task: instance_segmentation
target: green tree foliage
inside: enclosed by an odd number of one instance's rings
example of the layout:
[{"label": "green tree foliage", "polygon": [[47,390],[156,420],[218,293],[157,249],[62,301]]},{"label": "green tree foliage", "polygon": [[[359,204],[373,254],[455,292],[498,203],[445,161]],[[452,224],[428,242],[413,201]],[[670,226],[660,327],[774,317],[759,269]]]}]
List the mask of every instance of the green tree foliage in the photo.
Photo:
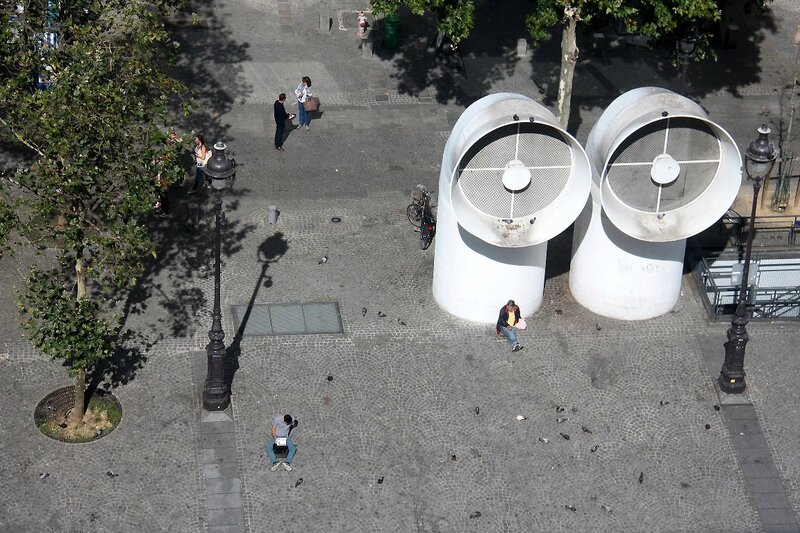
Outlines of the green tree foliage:
[{"label": "green tree foliage", "polygon": [[413,14],[422,15],[427,12],[435,14],[437,30],[447,36],[455,46],[468,36],[474,25],[473,13],[474,9],[474,0],[369,0],[373,10],[379,13],[396,14],[402,6],[406,6]]},{"label": "green tree foliage", "polygon": [[[83,393],[86,370],[113,351],[120,326],[115,312],[120,289],[131,286],[144,269],[144,262],[154,249],[144,220],[152,210],[161,185],[182,178],[180,139],[164,126],[172,104],[183,104],[184,87],[167,73],[177,45],[164,30],[158,15],[175,7],[176,0],[79,0],[58,4],[53,0],[22,0],[22,13],[13,2],[4,2],[0,33],[0,141],[24,153],[24,162],[0,177],[0,244],[8,249],[28,241],[47,251],[32,272],[19,306],[33,343],[46,354],[65,363],[76,380],[75,423],[83,413]],[[45,45],[44,31],[58,34],[58,47]],[[46,90],[37,90],[33,83],[40,73],[50,82]]]},{"label": "green tree foliage", "polygon": [[[579,52],[576,42],[576,25],[592,23],[596,19],[603,21],[621,21],[629,33],[637,33],[651,38],[653,42],[673,46],[679,39],[690,38],[696,40],[695,60],[701,60],[714,55],[710,43],[712,27],[721,19],[724,0],[537,0],[535,10],[526,20],[534,45],[550,35],[554,28],[562,26],[561,65],[557,106],[560,121],[565,128],[569,118],[573,75]],[[756,4],[762,6],[772,0],[756,0]]]},{"label": "green tree foliage", "polygon": [[554,28],[566,23],[572,18],[579,22],[589,24],[597,19],[605,21],[614,20],[621,21],[628,32],[637,33],[659,40],[670,37],[674,40],[686,36],[692,27],[696,27],[701,44],[697,53],[697,59],[705,58],[709,52],[709,35],[706,31],[712,23],[719,21],[722,12],[719,0],[538,0],[536,10],[526,19],[534,45],[549,36]]}]

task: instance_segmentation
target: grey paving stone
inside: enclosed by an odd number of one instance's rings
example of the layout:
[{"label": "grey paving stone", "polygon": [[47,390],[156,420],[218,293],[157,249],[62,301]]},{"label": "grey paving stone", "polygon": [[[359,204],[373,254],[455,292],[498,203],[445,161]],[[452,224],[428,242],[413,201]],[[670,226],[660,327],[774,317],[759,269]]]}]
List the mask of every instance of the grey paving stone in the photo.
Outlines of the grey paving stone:
[{"label": "grey paving stone", "polygon": [[236,510],[228,509],[210,509],[208,515],[208,523],[209,527],[216,526],[244,525],[244,516],[241,509]]},{"label": "grey paving stone", "polygon": [[213,494],[241,492],[241,482],[239,478],[213,478],[205,480],[205,489],[206,495]]},{"label": "grey paving stone", "polygon": [[797,528],[797,525],[795,517],[791,509],[785,508],[759,508],[759,516],[761,521],[765,526],[778,525],[785,525]]},{"label": "grey paving stone", "polygon": [[205,479],[226,478],[233,478],[239,476],[239,465],[235,463],[217,463],[213,464],[204,464],[202,468]]},{"label": "grey paving stone", "polygon": [[763,448],[752,448],[737,450],[736,454],[738,461],[742,464],[750,463],[757,464],[772,464],[773,460],[769,448],[765,447]]},{"label": "grey paving stone", "polygon": [[726,419],[726,425],[732,434],[745,433],[745,434],[760,433],[762,432],[760,424],[758,420],[748,419]]},{"label": "grey paving stone", "polygon": [[211,510],[223,509],[234,510],[241,510],[242,504],[240,492],[233,492],[231,493],[220,493],[208,494],[206,498],[208,507]]},{"label": "grey paving stone", "polygon": [[761,464],[753,463],[745,463],[740,465],[741,468],[746,478],[755,478],[772,477],[779,478],[779,473],[774,464],[770,462],[770,463]]},{"label": "grey paving stone", "polygon": [[739,405],[735,406],[730,406],[726,407],[724,413],[726,418],[732,421],[735,420],[746,420],[752,421],[757,420],[757,415],[751,405]]},{"label": "grey paving stone", "polygon": [[760,511],[764,509],[783,509],[792,512],[788,505],[788,502],[783,492],[778,493],[751,493],[756,506]]},{"label": "grey paving stone", "polygon": [[765,533],[796,533],[800,532],[800,528],[792,524],[765,524],[764,529]]},{"label": "grey paving stone", "polygon": [[759,494],[779,493],[783,494],[785,489],[780,478],[749,478],[747,481],[751,494]]},{"label": "grey paving stone", "polygon": [[203,448],[201,451],[201,463],[205,464],[222,463],[236,463],[238,460],[238,456],[236,448]]},{"label": "grey paving stone", "polygon": [[201,433],[200,438],[200,443],[201,449],[232,448],[236,448],[235,433],[211,433],[209,434]]},{"label": "grey paving stone", "polygon": [[232,421],[226,422],[201,422],[200,427],[200,432],[204,435],[222,434],[234,432],[234,425]]},{"label": "grey paving stone", "polygon": [[242,533],[247,531],[244,525],[218,525],[216,526],[209,526],[207,530],[210,533]]},{"label": "grey paving stone", "polygon": [[734,448],[738,450],[743,449],[763,449],[767,448],[767,443],[763,434],[759,433],[746,433],[743,435],[739,433],[732,433],[731,438]]}]

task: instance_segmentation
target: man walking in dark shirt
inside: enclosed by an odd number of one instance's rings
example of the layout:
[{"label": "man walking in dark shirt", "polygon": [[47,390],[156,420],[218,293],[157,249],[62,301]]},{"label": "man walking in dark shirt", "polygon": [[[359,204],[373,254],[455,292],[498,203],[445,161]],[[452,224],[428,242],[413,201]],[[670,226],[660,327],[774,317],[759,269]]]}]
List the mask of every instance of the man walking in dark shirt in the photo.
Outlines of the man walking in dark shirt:
[{"label": "man walking in dark shirt", "polygon": [[276,129],[274,143],[275,148],[280,151],[284,151],[283,144],[285,125],[287,119],[292,120],[295,115],[286,112],[284,104],[286,97],[286,93],[281,93],[274,104],[274,116],[276,124]]}]

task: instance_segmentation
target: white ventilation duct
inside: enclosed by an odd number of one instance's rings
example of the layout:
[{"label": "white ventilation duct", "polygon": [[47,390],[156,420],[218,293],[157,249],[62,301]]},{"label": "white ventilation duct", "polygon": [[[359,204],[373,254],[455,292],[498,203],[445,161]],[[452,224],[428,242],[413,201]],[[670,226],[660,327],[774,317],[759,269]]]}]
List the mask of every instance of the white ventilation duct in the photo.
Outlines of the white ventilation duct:
[{"label": "white ventilation duct", "polygon": [[527,316],[540,307],[543,292],[547,241],[567,228],[581,212],[589,193],[591,173],[587,156],[576,140],[562,129],[552,113],[530,98],[518,94],[500,93],[482,98],[470,106],[458,120],[445,147],[439,183],[438,219],[433,282],[433,294],[440,306],[453,315],[476,322],[493,323],[499,310],[507,300],[514,299]]},{"label": "white ventilation duct", "polygon": [[571,292],[579,303],[596,313],[608,317],[629,320],[647,319],[666,313],[674,307],[679,297],[686,238],[701,232],[719,219],[736,199],[741,182],[741,156],[735,143],[728,133],[710,120],[700,106],[684,97],[662,88],[639,88],[623,94],[610,105],[590,132],[586,148],[593,167],[592,198],[576,222],[569,279]]}]

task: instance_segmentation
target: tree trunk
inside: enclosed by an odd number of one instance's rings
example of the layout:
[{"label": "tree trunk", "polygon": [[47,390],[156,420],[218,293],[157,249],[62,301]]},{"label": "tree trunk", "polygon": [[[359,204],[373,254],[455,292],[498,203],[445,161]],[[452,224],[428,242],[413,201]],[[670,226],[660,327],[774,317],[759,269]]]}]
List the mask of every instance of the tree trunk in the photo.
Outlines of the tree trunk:
[{"label": "tree trunk", "polygon": [[561,51],[562,56],[557,105],[558,117],[563,128],[566,129],[569,121],[573,79],[575,66],[577,62],[579,51],[576,41],[576,26],[578,18],[575,8],[567,8],[565,10],[566,25],[562,33]]},{"label": "tree trunk", "polygon": [[77,371],[75,378],[74,393],[74,405],[69,418],[69,422],[74,425],[78,425],[82,423],[85,412],[84,410],[85,400],[85,370],[81,369]]},{"label": "tree trunk", "polygon": [[[82,423],[84,414],[85,396],[85,386],[86,374],[84,369],[79,369],[75,375],[74,404],[70,417],[71,424],[78,424]],[[82,300],[86,295],[86,273],[85,262],[83,258],[79,257],[76,261],[75,265],[77,285],[77,300]]]}]

